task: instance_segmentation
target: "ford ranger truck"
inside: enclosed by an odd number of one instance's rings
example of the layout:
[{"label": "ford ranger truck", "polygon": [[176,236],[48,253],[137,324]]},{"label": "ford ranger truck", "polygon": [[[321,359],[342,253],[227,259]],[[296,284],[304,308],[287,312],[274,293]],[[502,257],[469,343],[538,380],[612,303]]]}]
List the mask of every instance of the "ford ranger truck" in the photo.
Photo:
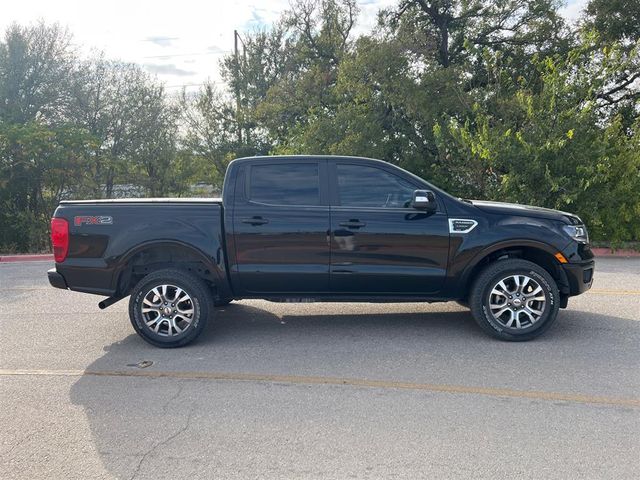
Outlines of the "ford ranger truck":
[{"label": "ford ranger truck", "polygon": [[194,341],[202,332],[217,308],[239,299],[264,299],[272,301],[357,302],[436,302],[455,301],[468,308],[481,330],[502,340],[523,341],[537,337],[552,327],[560,308],[567,307],[569,297],[583,293],[593,285],[594,262],[585,225],[577,215],[533,206],[458,199],[411,173],[383,161],[364,158],[327,156],[272,156],[235,159],[228,165],[221,199],[139,199],[62,201],[55,211],[50,226],[56,266],[47,273],[53,287],[106,296],[98,305],[103,309],[129,295],[129,316],[134,329],[144,340],[158,347],[179,347]]}]

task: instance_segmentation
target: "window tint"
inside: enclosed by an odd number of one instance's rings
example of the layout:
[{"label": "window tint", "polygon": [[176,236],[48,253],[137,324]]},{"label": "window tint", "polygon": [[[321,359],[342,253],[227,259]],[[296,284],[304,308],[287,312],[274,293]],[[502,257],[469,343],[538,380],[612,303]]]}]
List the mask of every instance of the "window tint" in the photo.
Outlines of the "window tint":
[{"label": "window tint", "polygon": [[337,166],[340,203],[343,206],[368,207],[403,208],[410,207],[415,186],[395,175],[374,167],[358,165],[338,164]]},{"label": "window tint", "polygon": [[279,205],[319,205],[320,201],[318,164],[314,163],[307,163],[303,164],[283,164],[251,165],[250,199],[256,202]]}]

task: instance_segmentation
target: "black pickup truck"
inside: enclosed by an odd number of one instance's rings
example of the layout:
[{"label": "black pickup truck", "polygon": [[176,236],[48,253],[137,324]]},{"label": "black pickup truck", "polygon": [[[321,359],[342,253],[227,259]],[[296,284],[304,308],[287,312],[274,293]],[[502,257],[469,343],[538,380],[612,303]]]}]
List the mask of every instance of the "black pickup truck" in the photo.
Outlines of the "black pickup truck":
[{"label": "black pickup truck", "polygon": [[389,163],[365,158],[325,156],[246,157],[231,162],[224,179],[223,199],[154,199],[62,201],[52,217],[52,240],[56,265],[47,275],[53,287],[107,296],[99,305],[102,309],[130,295],[129,314],[134,330],[147,341],[159,347],[178,347],[191,342],[202,332],[213,310],[234,300],[255,298],[282,301],[426,302],[456,301],[469,308],[478,325],[486,332],[503,340],[522,341],[539,336],[553,324],[559,309],[567,307],[568,297],[584,292],[592,286],[594,263],[585,226],[579,217],[563,212],[529,206],[457,199],[420,178]]}]

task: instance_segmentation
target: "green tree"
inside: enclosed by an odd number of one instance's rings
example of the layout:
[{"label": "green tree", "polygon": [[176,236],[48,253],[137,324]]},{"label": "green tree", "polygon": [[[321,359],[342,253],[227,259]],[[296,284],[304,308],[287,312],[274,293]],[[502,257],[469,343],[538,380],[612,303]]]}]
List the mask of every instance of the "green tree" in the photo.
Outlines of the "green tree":
[{"label": "green tree", "polygon": [[640,3],[635,0],[590,0],[587,5],[584,13],[583,20],[586,26],[597,31],[602,40],[606,42],[617,41],[622,41],[629,44],[633,44],[640,40]]},{"label": "green tree", "polygon": [[553,51],[566,45],[568,33],[564,22],[557,9],[559,4],[553,0],[498,0],[494,1],[480,0],[401,0],[396,8],[388,10],[383,14],[384,23],[396,37],[401,38],[409,50],[426,59],[435,61],[440,66],[446,68],[452,65],[475,61],[479,52],[485,49],[503,52],[503,56],[523,56],[531,51],[542,52]]},{"label": "green tree", "polygon": [[197,93],[171,98],[158,81],[139,66],[107,59],[100,55],[81,60],[73,49],[69,32],[56,25],[10,26],[0,46],[0,249],[23,250],[45,248],[48,217],[59,198],[122,196],[122,187],[137,195],[186,195],[200,182],[220,187],[228,162],[236,157],[270,153],[321,153],[372,156],[400,165],[461,196],[516,201],[576,211],[587,221],[594,238],[617,242],[639,239],[639,136],[640,63],[636,2],[590,0],[579,25],[567,25],[560,16],[556,0],[399,0],[395,6],[380,13],[377,29],[369,35],[354,35],[358,11],[356,0],[296,0],[274,26],[242,36],[242,53],[225,57],[219,67],[229,89],[220,91],[207,84]]},{"label": "green tree", "polygon": [[24,124],[11,124],[3,122],[0,125],[0,226],[0,245],[4,250],[23,251],[42,251],[48,247],[47,235],[49,218],[58,202],[63,198],[82,197],[90,191],[91,172],[90,157],[94,139],[87,132],[72,125],[49,127],[39,122],[31,122]]},{"label": "green tree", "polygon": [[236,134],[238,127],[237,116],[231,102],[218,92],[213,85],[206,85],[194,96],[183,95],[181,103],[182,109],[182,118],[185,128],[185,133],[181,141],[182,148],[194,157],[195,168],[201,175],[201,179],[219,188],[221,187],[228,162],[239,156],[250,155],[259,153],[247,144],[240,144]]},{"label": "green tree", "polygon": [[[72,107],[74,122],[85,128],[99,140],[94,153],[96,180],[95,196],[112,198],[116,183],[127,184],[137,183],[153,195],[167,194],[174,191],[181,182],[176,175],[180,172],[171,172],[169,166],[175,158],[177,146],[177,108],[170,102],[162,85],[145,72],[138,65],[107,60],[100,56],[77,63],[74,69]],[[172,178],[177,181],[172,184]]]},{"label": "green tree", "polygon": [[136,65],[106,60],[101,56],[80,61],[71,46],[71,35],[59,26],[40,23],[27,27],[11,25],[0,43],[0,207],[0,249],[5,250],[30,250],[46,248],[49,217],[60,198],[112,197],[118,183],[153,195],[182,194],[188,189],[189,158],[178,152],[178,109],[168,98],[162,85]]},{"label": "green tree", "polygon": [[0,97],[2,104],[0,111],[0,119],[7,122],[24,123],[38,119],[52,122],[66,119],[67,103],[70,87],[69,77],[76,57],[71,47],[71,34],[57,24],[47,25],[41,22],[33,26],[23,27],[13,23],[6,31],[4,41],[0,43]]},{"label": "green tree", "polygon": [[479,186],[484,188],[473,193],[482,196],[573,211],[581,215],[592,229],[594,237],[616,243],[637,238],[639,224],[633,221],[640,208],[640,154],[632,147],[638,143],[637,123],[630,129],[624,127],[620,116],[614,118],[604,127],[600,106],[600,91],[620,69],[613,66],[620,59],[613,46],[597,63],[597,73],[592,62],[592,45],[586,43],[566,57],[547,57],[534,61],[542,80],[543,90],[534,91],[523,81],[516,85],[514,94],[503,98],[492,108],[476,103],[473,117],[462,122],[450,118],[447,126],[438,132],[442,148],[449,156],[462,160],[464,165],[477,165],[477,179],[463,184],[459,190],[465,192]]},{"label": "green tree", "polygon": [[[249,92],[246,103],[247,107],[242,116],[259,124],[258,132],[267,134],[266,140],[277,148],[286,148],[290,133],[306,125],[310,117],[309,112],[315,109],[330,111],[335,108],[339,99],[335,97],[332,90],[336,83],[340,63],[352,45],[351,33],[359,11],[354,0],[301,0],[292,4],[291,9],[285,13],[273,33],[264,38],[261,34],[247,42],[247,58],[237,70],[230,69],[232,59],[227,59],[225,63],[232,85],[234,74],[240,83],[249,87],[241,89],[242,99]],[[280,63],[262,63],[261,44],[268,44],[269,58]],[[252,90],[250,86],[254,83],[262,87]]]}]

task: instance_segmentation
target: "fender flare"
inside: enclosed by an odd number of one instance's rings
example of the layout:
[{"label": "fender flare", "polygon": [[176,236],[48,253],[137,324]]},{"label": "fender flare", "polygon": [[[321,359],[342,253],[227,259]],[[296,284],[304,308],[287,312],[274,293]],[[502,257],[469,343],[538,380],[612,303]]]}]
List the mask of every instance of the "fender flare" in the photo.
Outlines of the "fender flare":
[{"label": "fender flare", "polygon": [[[510,248],[526,247],[540,250],[555,258],[555,254],[561,250],[547,243],[539,241],[524,238],[522,239],[511,239],[494,243],[484,248],[475,254],[471,260],[467,264],[461,275],[460,281],[459,285],[467,285],[470,279],[470,275],[479,264],[490,255],[498,251]],[[567,293],[569,285],[567,276],[563,269],[558,267],[561,265],[556,260],[557,266],[556,271],[556,275],[550,272],[554,277],[559,276],[559,287],[561,293]]]},{"label": "fender flare", "polygon": [[216,279],[215,284],[219,287],[225,288],[226,276],[224,271],[220,268],[219,263],[222,254],[220,246],[217,251],[218,255],[218,259],[212,259],[201,250],[193,245],[177,240],[154,240],[141,243],[131,248],[118,259],[112,279],[112,287],[117,291],[122,273],[125,272],[128,265],[132,258],[139,253],[150,248],[163,247],[177,247],[182,248],[192,253],[197,258],[201,260],[204,265],[208,267],[211,272]]}]

